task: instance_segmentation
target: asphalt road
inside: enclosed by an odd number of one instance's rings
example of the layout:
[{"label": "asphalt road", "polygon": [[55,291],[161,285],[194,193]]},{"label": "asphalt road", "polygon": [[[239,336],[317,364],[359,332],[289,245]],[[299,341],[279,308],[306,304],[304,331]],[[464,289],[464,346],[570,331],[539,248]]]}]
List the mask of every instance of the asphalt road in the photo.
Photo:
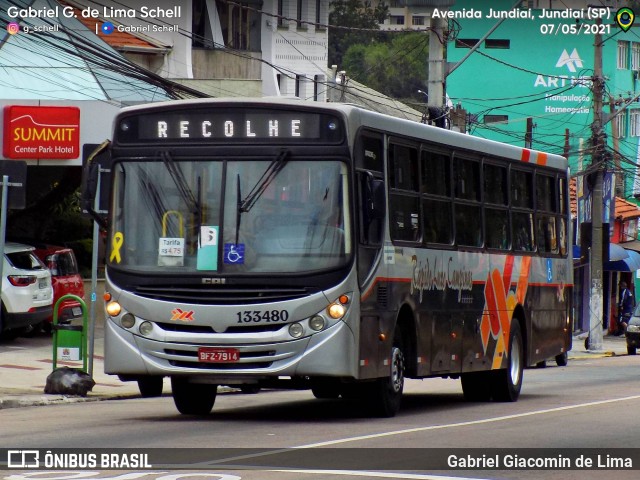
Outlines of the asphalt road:
[{"label": "asphalt road", "polygon": [[[639,437],[635,412],[640,408],[638,356],[623,356],[571,362],[568,366],[526,370],[523,392],[518,403],[468,403],[463,401],[459,381],[440,379],[408,382],[406,398],[399,416],[391,419],[373,419],[365,417],[357,403],[316,399],[307,391],[264,391],[256,395],[220,394],[211,415],[195,418],[178,414],[170,397],[120,400],[0,410],[0,448],[102,448],[106,449],[127,448],[134,452],[144,448],[172,450],[155,451],[154,466],[167,467],[181,454],[192,450],[208,458],[224,458],[223,465],[270,465],[257,471],[222,469],[220,463],[208,465],[193,478],[220,478],[224,480],[367,478],[443,479],[448,477],[506,479],[626,479],[637,478],[640,467],[640,452],[615,450],[612,455],[624,458],[615,470],[598,469],[542,470],[533,467],[470,471],[455,465],[439,471],[432,468],[451,454],[485,456],[507,453],[524,453],[516,449],[546,448],[534,458],[571,458],[577,452],[589,457],[601,454],[603,465],[611,458],[609,450],[637,446]],[[139,478],[160,478],[179,474],[168,470],[152,469]],[[266,471],[282,465],[310,467],[305,471]],[[20,480],[17,471],[3,477],[0,471],[0,479]],[[104,478],[103,474],[95,473],[81,478]],[[631,470],[625,460],[630,454]],[[327,448],[336,449],[327,457]]]}]

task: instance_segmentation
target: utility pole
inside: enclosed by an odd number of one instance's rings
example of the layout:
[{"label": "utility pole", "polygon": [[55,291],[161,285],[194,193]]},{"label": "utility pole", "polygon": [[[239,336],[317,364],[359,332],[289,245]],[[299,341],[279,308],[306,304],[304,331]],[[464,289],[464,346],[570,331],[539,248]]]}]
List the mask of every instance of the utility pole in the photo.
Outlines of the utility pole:
[{"label": "utility pole", "polygon": [[[603,253],[603,180],[606,140],[603,128],[603,102],[604,80],[602,70],[602,36],[597,33],[594,36],[594,73],[592,83],[592,87],[594,106],[591,143],[592,149],[592,159],[590,169],[595,177],[592,190],[592,238],[590,262],[591,284],[591,293],[589,301],[590,320],[589,325],[589,339],[588,350],[593,351],[601,351],[603,347]],[[600,25],[602,21],[598,18],[595,25]]]},{"label": "utility pole", "polygon": [[432,17],[430,25],[429,40],[428,82],[428,105],[435,107],[441,110],[440,115],[444,115],[445,100],[444,85],[444,47],[443,43],[445,22],[443,18],[437,17]]},{"label": "utility pole", "polygon": [[528,117],[526,121],[525,145],[525,148],[531,149],[532,148],[533,136],[533,119],[532,117]]}]

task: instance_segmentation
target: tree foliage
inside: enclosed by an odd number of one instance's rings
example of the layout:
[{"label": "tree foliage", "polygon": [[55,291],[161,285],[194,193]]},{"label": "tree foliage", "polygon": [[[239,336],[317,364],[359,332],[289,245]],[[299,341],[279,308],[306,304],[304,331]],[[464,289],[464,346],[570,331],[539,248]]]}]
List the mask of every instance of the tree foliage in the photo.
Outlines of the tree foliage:
[{"label": "tree foliage", "polygon": [[390,42],[375,42],[367,44],[356,44],[349,47],[344,55],[343,66],[348,76],[374,89],[394,98],[406,99],[412,97],[424,101],[417,93],[419,89],[426,90],[428,65],[428,32],[408,32],[406,33],[395,33]]},{"label": "tree foliage", "polygon": [[357,44],[369,44],[384,35],[379,29],[379,25],[389,16],[389,7],[383,0],[373,7],[370,0],[332,0],[329,17],[329,65],[337,65],[342,69],[343,58],[349,46]]}]

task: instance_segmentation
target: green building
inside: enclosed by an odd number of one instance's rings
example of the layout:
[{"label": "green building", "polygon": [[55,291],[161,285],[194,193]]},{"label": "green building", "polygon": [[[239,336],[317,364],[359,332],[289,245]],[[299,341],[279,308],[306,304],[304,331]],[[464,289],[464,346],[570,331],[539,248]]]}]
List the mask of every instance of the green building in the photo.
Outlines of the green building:
[{"label": "green building", "polygon": [[[617,8],[633,6],[630,2],[547,1],[529,0],[512,10],[514,0],[496,0],[492,2],[457,0],[447,16],[451,33],[447,46],[447,60],[450,73],[446,78],[446,92],[454,105],[460,105],[467,113],[467,132],[473,135],[560,154],[569,158],[572,173],[577,179],[578,211],[575,225],[588,220],[583,197],[582,172],[590,165],[593,112],[592,78],[594,74],[596,31],[602,32],[602,69],[605,85],[603,96],[605,121],[612,113],[618,112],[605,126],[609,157],[607,171],[615,174],[615,182],[609,175],[609,205],[615,205],[614,195],[636,203],[640,195],[638,167],[640,160],[640,19],[625,33],[616,22]],[[606,221],[611,223],[611,243],[628,242],[625,247],[639,251],[637,218],[620,218],[611,210],[605,209]],[[605,278],[605,317],[615,315],[616,284],[619,279],[635,280],[636,293],[640,293],[640,282],[634,269],[627,271],[611,271]],[[576,270],[576,291],[586,276],[586,267]],[[605,3],[611,7],[590,8],[594,3]],[[470,54],[471,48],[479,43],[478,48]],[[435,9],[433,15],[446,14]],[[599,26],[596,17],[602,17]]]}]

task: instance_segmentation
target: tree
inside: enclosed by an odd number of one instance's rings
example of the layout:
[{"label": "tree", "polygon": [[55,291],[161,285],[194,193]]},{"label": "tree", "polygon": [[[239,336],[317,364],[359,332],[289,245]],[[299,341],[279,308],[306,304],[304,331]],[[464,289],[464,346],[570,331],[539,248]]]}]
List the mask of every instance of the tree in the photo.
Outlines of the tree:
[{"label": "tree", "polygon": [[378,91],[394,98],[408,98],[412,97],[424,100],[417,95],[417,89],[425,90],[428,66],[428,46],[429,38],[426,32],[405,32],[395,34],[390,42],[375,42],[367,44],[358,44],[350,46],[344,55],[343,66],[348,76]]},{"label": "tree", "polygon": [[342,65],[344,55],[350,46],[356,44],[369,44],[384,34],[379,31],[379,25],[389,16],[389,7],[383,0],[373,7],[370,0],[332,0],[329,17],[329,65]]}]

